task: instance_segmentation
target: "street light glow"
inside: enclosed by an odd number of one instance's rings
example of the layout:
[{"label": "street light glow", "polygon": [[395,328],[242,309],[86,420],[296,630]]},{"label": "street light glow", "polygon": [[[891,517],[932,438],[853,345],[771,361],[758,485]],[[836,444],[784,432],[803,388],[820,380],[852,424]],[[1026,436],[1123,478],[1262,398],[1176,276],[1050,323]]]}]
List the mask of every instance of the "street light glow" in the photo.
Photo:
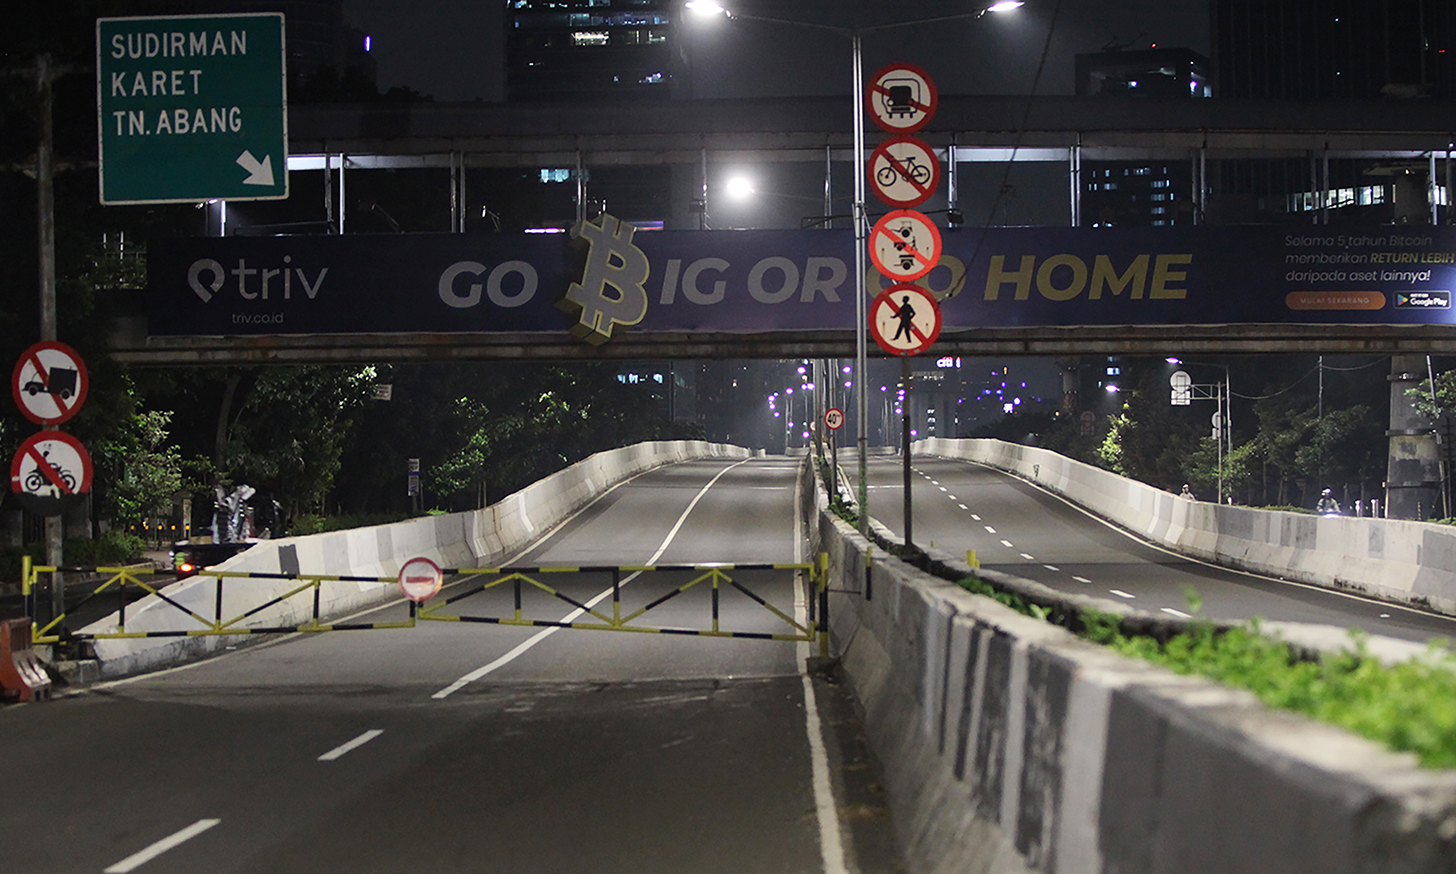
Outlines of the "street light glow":
[{"label": "street light glow", "polygon": [[726,194],[735,200],[745,200],[755,193],[752,181],[748,178],[744,176],[736,176],[729,179],[725,186]]},{"label": "street light glow", "polygon": [[696,14],[704,16],[719,15],[724,15],[728,12],[725,7],[711,0],[688,0],[685,6],[688,10]]},{"label": "street light glow", "polygon": [[[1008,12],[1018,8],[1025,4],[1022,0],[1001,0],[987,7],[986,11],[994,13]],[[717,4],[707,4],[711,6]],[[691,2],[688,6],[692,6]]]}]

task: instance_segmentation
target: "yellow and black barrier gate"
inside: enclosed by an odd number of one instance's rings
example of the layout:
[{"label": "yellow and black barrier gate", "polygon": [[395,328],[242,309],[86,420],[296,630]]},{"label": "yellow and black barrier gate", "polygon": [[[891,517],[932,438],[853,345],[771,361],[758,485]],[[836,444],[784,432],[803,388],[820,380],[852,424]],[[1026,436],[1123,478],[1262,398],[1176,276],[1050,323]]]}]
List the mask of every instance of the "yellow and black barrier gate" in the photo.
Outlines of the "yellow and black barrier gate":
[{"label": "yellow and black barrier gate", "polygon": [[[432,604],[422,605],[417,617],[422,621],[443,621],[711,637],[813,642],[818,638],[827,647],[827,556],[814,563],[720,563],[673,565],[509,567],[443,569],[444,573],[467,577],[468,588]],[[740,579],[743,572],[788,571],[807,581],[805,603],[807,618],[802,623],[792,616],[793,608],[781,609]],[[645,615],[700,587],[709,591],[706,628],[639,624]],[[724,590],[736,591],[776,619],[779,631],[727,629],[722,624],[722,599]],[[633,609],[623,607],[623,585],[642,574],[666,574],[691,575],[687,581],[666,590]],[[568,573],[609,578],[611,587],[586,602],[542,581],[545,576]],[[450,606],[508,586],[510,594],[509,613],[499,609],[494,615],[441,612]],[[524,596],[534,591],[571,606],[574,612],[557,619],[527,617]],[[610,593],[610,612],[595,607]]]},{"label": "yellow and black barrier gate", "polygon": [[[673,565],[443,568],[442,575],[457,578],[450,588],[465,585],[465,590],[428,604],[408,602],[408,619],[377,622],[325,623],[321,622],[321,585],[331,582],[396,586],[397,578],[200,570],[196,577],[214,581],[212,618],[208,618],[162,591],[167,584],[146,579],[150,574],[130,567],[60,567],[33,565],[28,558],[22,558],[23,592],[29,614],[35,616],[40,573],[80,573],[100,577],[78,603],[33,630],[34,644],[108,639],[297,633],[413,628],[418,620],[764,640],[820,642],[821,653],[827,649],[828,605],[827,554],[810,563],[721,563]],[[196,628],[147,631],[126,631],[127,597],[139,589],[196,621]],[[782,609],[740,579],[746,572],[795,571],[795,582],[804,581],[805,621],[794,618],[794,608]],[[709,591],[707,627],[649,625],[639,622],[645,615],[697,589]],[[225,580],[295,580],[299,584],[235,615],[224,615]],[[777,631],[724,628],[721,609],[724,590],[736,591],[774,618]],[[66,619],[88,603],[110,594],[116,597],[117,630],[80,634],[67,629]],[[246,620],[290,599],[311,596],[311,617],[303,623],[285,625],[246,625]],[[691,575],[687,581],[647,595],[640,607],[623,607],[623,586],[644,574]],[[609,578],[611,588],[587,599],[577,598],[540,579],[557,573]],[[446,608],[479,596],[510,591],[509,613],[443,613]],[[566,617],[552,619],[527,616],[527,600],[532,593],[549,597],[532,601],[562,602],[574,608]],[[610,594],[610,614],[595,607]]]},{"label": "yellow and black barrier gate", "polygon": [[[145,579],[153,574],[128,567],[65,567],[32,565],[28,557],[22,557],[22,593],[29,615],[36,615],[39,574],[61,572],[103,577],[82,598],[65,612],[34,628],[32,643],[47,644],[94,640],[339,631],[414,627],[416,604],[409,602],[409,618],[402,621],[324,624],[320,622],[321,585],[330,582],[367,583],[389,586],[398,585],[394,578],[355,576],[216,571],[204,570],[195,577],[214,580],[213,617],[208,619],[161,590],[173,579],[161,584]],[[129,588],[149,594],[196,621],[197,628],[128,632],[126,626]],[[298,586],[228,618],[224,614],[224,581],[254,579],[297,580]],[[81,633],[70,631],[65,623],[68,616],[109,593],[116,597],[117,631]],[[300,624],[259,626],[241,624],[263,611],[297,596],[312,595],[311,618]]]}]

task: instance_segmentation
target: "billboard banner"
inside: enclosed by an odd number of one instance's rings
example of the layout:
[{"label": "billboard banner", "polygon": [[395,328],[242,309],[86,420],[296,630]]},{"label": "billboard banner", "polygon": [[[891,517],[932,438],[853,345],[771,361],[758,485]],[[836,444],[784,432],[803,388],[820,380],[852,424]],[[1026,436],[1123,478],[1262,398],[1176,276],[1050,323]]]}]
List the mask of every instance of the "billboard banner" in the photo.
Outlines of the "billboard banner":
[{"label": "billboard banner", "polygon": [[[854,329],[853,235],[849,230],[643,231],[605,215],[566,234],[430,234],[196,238],[153,244],[149,257],[149,333],[156,335],[227,335],[475,332],[572,334],[589,343],[605,343],[625,331],[734,333],[845,331]],[[1252,324],[1447,324],[1453,322],[1451,295],[1456,283],[1456,228],[1310,228],[1220,227],[1108,229],[1008,228],[943,230],[939,265],[918,282],[941,301],[944,334],[981,327]],[[865,290],[871,300],[890,283],[872,269]]]}]

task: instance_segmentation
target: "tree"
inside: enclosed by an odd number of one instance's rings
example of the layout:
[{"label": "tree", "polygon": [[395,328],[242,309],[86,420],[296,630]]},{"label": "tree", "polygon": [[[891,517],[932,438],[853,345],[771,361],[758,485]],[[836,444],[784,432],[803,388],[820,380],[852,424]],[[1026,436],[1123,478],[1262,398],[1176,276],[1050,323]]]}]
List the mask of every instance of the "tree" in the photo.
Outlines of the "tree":
[{"label": "tree", "polygon": [[332,486],[355,414],[368,396],[373,379],[372,369],[302,366],[263,369],[257,372],[232,421],[227,425],[219,470],[221,478],[232,485],[248,484],[258,490],[261,498],[277,499],[289,514],[316,507]]},{"label": "tree", "polygon": [[108,439],[100,443],[95,454],[97,473],[110,485],[103,494],[101,509],[104,515],[123,525],[137,524],[167,515],[174,495],[183,487],[183,459],[176,447],[167,444],[170,411],[152,411],[134,415]]}]

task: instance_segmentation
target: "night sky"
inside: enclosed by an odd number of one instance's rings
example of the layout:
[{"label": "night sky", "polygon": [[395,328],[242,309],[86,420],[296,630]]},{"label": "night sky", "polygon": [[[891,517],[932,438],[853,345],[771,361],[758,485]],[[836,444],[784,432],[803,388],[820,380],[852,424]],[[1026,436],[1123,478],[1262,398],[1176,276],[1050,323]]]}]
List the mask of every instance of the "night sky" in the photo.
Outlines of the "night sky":
[{"label": "night sky", "polygon": [[[1208,7],[1205,0],[1031,0],[1020,10],[979,20],[912,26],[864,36],[866,75],[888,62],[906,61],[926,67],[945,94],[1029,94],[1055,12],[1056,23],[1037,94],[1072,94],[1074,56],[1116,44],[1132,47],[1186,47],[1205,54],[1209,52]],[[442,101],[503,100],[503,1],[495,0],[343,0],[346,20],[371,35],[381,90],[403,85]],[[685,24],[692,63],[693,96],[714,98],[844,94],[849,88],[849,41],[841,35],[812,29],[742,21],[734,23],[688,19]],[[980,4],[943,0],[754,0],[738,5],[745,12],[770,17],[863,27],[973,11]]]}]

